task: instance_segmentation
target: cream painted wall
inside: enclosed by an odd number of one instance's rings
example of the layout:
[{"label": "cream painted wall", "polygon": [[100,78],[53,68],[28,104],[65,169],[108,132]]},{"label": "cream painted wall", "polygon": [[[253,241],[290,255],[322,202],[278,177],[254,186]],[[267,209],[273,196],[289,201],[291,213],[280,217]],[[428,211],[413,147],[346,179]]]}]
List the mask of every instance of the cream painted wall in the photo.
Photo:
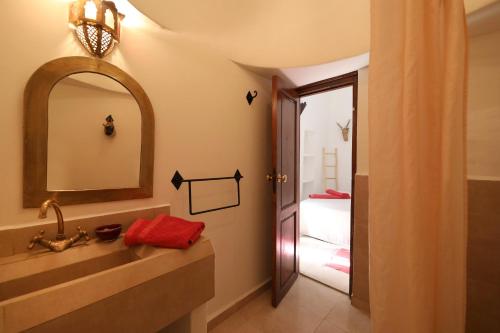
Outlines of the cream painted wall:
[{"label": "cream painted wall", "polygon": [[468,170],[469,178],[480,179],[486,178],[500,180],[500,54],[500,30],[487,34],[476,36],[470,39],[469,48],[469,67],[468,130]]},{"label": "cream painted wall", "polygon": [[[352,154],[352,87],[347,87],[328,92],[309,96],[301,98],[301,102],[307,102],[307,107],[301,115],[301,177],[302,183],[301,198],[306,199],[310,193],[323,193],[325,190],[322,149],[326,148],[328,152],[333,152],[335,147],[337,151],[337,168],[338,184],[330,180],[327,187],[336,189],[345,192],[351,192]],[[344,126],[349,120],[351,129],[348,142],[344,141],[337,122]],[[334,177],[334,168],[328,168],[327,173],[329,177]],[[326,164],[334,164],[333,156],[327,156]]]},{"label": "cream painted wall", "polygon": [[357,117],[357,175],[368,175],[368,79],[369,67],[364,67],[358,71],[358,94]]},{"label": "cream painted wall", "polygon": [[[352,87],[338,89],[330,92],[330,112],[327,119],[327,145],[330,147],[336,147],[338,156],[337,162],[338,164],[338,190],[344,192],[351,192],[352,184],[352,126],[353,122],[352,115],[352,98],[353,91]],[[345,127],[348,123],[349,131],[348,142],[344,141],[341,130],[336,123],[338,123]]]},{"label": "cream painted wall", "polygon": [[[105,59],[127,72],[139,82],[148,94],[155,111],[156,130],[154,198],[148,199],[63,207],[63,213],[68,217],[128,209],[166,203],[172,203],[172,214],[192,219],[187,213],[187,185],[176,191],[170,181],[176,169],[186,177],[207,177],[232,175],[237,168],[242,172],[241,191],[242,202],[240,207],[194,217],[207,223],[205,234],[212,240],[216,254],[216,296],[208,305],[208,314],[214,314],[270,277],[271,239],[271,190],[264,177],[271,167],[270,136],[270,82],[242,68],[209,49],[185,40],[182,35],[164,32],[145,23],[131,27],[124,23],[121,44],[115,52]],[[67,26],[68,0],[7,0],[2,2],[2,31],[15,31],[4,35],[0,65],[0,86],[2,106],[0,114],[0,153],[2,157],[0,224],[4,227],[31,223],[37,220],[37,209],[22,209],[22,154],[23,90],[31,74],[41,65],[54,58],[75,55],[86,55]],[[247,91],[256,89],[260,94],[249,107],[245,98]]]}]

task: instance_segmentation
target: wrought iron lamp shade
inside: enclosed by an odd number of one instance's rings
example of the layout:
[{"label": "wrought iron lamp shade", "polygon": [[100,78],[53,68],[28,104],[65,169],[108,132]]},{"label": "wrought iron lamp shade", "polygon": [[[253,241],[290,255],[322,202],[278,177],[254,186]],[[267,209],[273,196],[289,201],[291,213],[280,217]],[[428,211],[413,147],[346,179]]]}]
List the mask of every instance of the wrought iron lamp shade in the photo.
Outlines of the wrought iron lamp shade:
[{"label": "wrought iron lamp shade", "polygon": [[87,51],[92,55],[101,58],[105,56],[111,52],[115,44],[120,42],[120,23],[125,15],[119,13],[115,5],[112,1],[96,0],[76,0],[71,4],[69,18],[70,24],[74,27],[76,36]]}]

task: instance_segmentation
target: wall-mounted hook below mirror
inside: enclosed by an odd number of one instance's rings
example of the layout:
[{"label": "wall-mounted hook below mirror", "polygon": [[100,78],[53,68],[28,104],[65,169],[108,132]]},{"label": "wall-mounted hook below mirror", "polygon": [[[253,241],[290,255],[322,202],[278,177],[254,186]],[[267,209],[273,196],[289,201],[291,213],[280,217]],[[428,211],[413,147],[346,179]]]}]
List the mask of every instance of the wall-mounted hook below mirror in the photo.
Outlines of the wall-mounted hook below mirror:
[{"label": "wall-mounted hook below mirror", "polygon": [[103,123],[104,128],[104,132],[106,136],[113,136],[115,133],[114,120],[112,116],[113,115],[108,115],[105,120],[106,120],[106,123]]},{"label": "wall-mounted hook below mirror", "polygon": [[257,97],[257,93],[258,94],[256,90],[254,90],[254,92],[253,96],[249,90],[246,96],[247,101],[249,105],[251,105],[253,101],[253,99]]}]

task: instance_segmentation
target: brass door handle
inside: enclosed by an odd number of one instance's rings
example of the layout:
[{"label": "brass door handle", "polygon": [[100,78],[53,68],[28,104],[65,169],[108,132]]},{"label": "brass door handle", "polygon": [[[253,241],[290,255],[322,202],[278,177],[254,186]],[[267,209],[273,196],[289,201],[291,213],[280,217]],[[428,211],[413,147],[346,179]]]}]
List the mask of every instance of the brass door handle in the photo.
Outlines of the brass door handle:
[{"label": "brass door handle", "polygon": [[286,183],[288,179],[287,176],[288,175],[284,175],[278,174],[276,178],[276,181],[279,183]]},{"label": "brass door handle", "polygon": [[268,174],[267,173],[266,178],[267,182],[272,182],[274,178],[272,175]]}]

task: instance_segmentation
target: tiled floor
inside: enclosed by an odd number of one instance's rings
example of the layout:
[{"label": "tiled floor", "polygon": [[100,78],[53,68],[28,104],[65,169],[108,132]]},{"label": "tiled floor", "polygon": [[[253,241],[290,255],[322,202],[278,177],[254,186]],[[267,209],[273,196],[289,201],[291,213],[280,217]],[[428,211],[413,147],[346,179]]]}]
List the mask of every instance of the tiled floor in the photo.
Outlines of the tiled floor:
[{"label": "tiled floor", "polygon": [[210,331],[210,333],[282,333],[306,333],[310,332],[319,333],[370,333],[370,325],[368,315],[351,306],[348,296],[334,290],[301,275],[295,284],[277,309],[273,308],[270,303],[271,298],[270,291],[267,291],[256,298],[230,317]]}]

